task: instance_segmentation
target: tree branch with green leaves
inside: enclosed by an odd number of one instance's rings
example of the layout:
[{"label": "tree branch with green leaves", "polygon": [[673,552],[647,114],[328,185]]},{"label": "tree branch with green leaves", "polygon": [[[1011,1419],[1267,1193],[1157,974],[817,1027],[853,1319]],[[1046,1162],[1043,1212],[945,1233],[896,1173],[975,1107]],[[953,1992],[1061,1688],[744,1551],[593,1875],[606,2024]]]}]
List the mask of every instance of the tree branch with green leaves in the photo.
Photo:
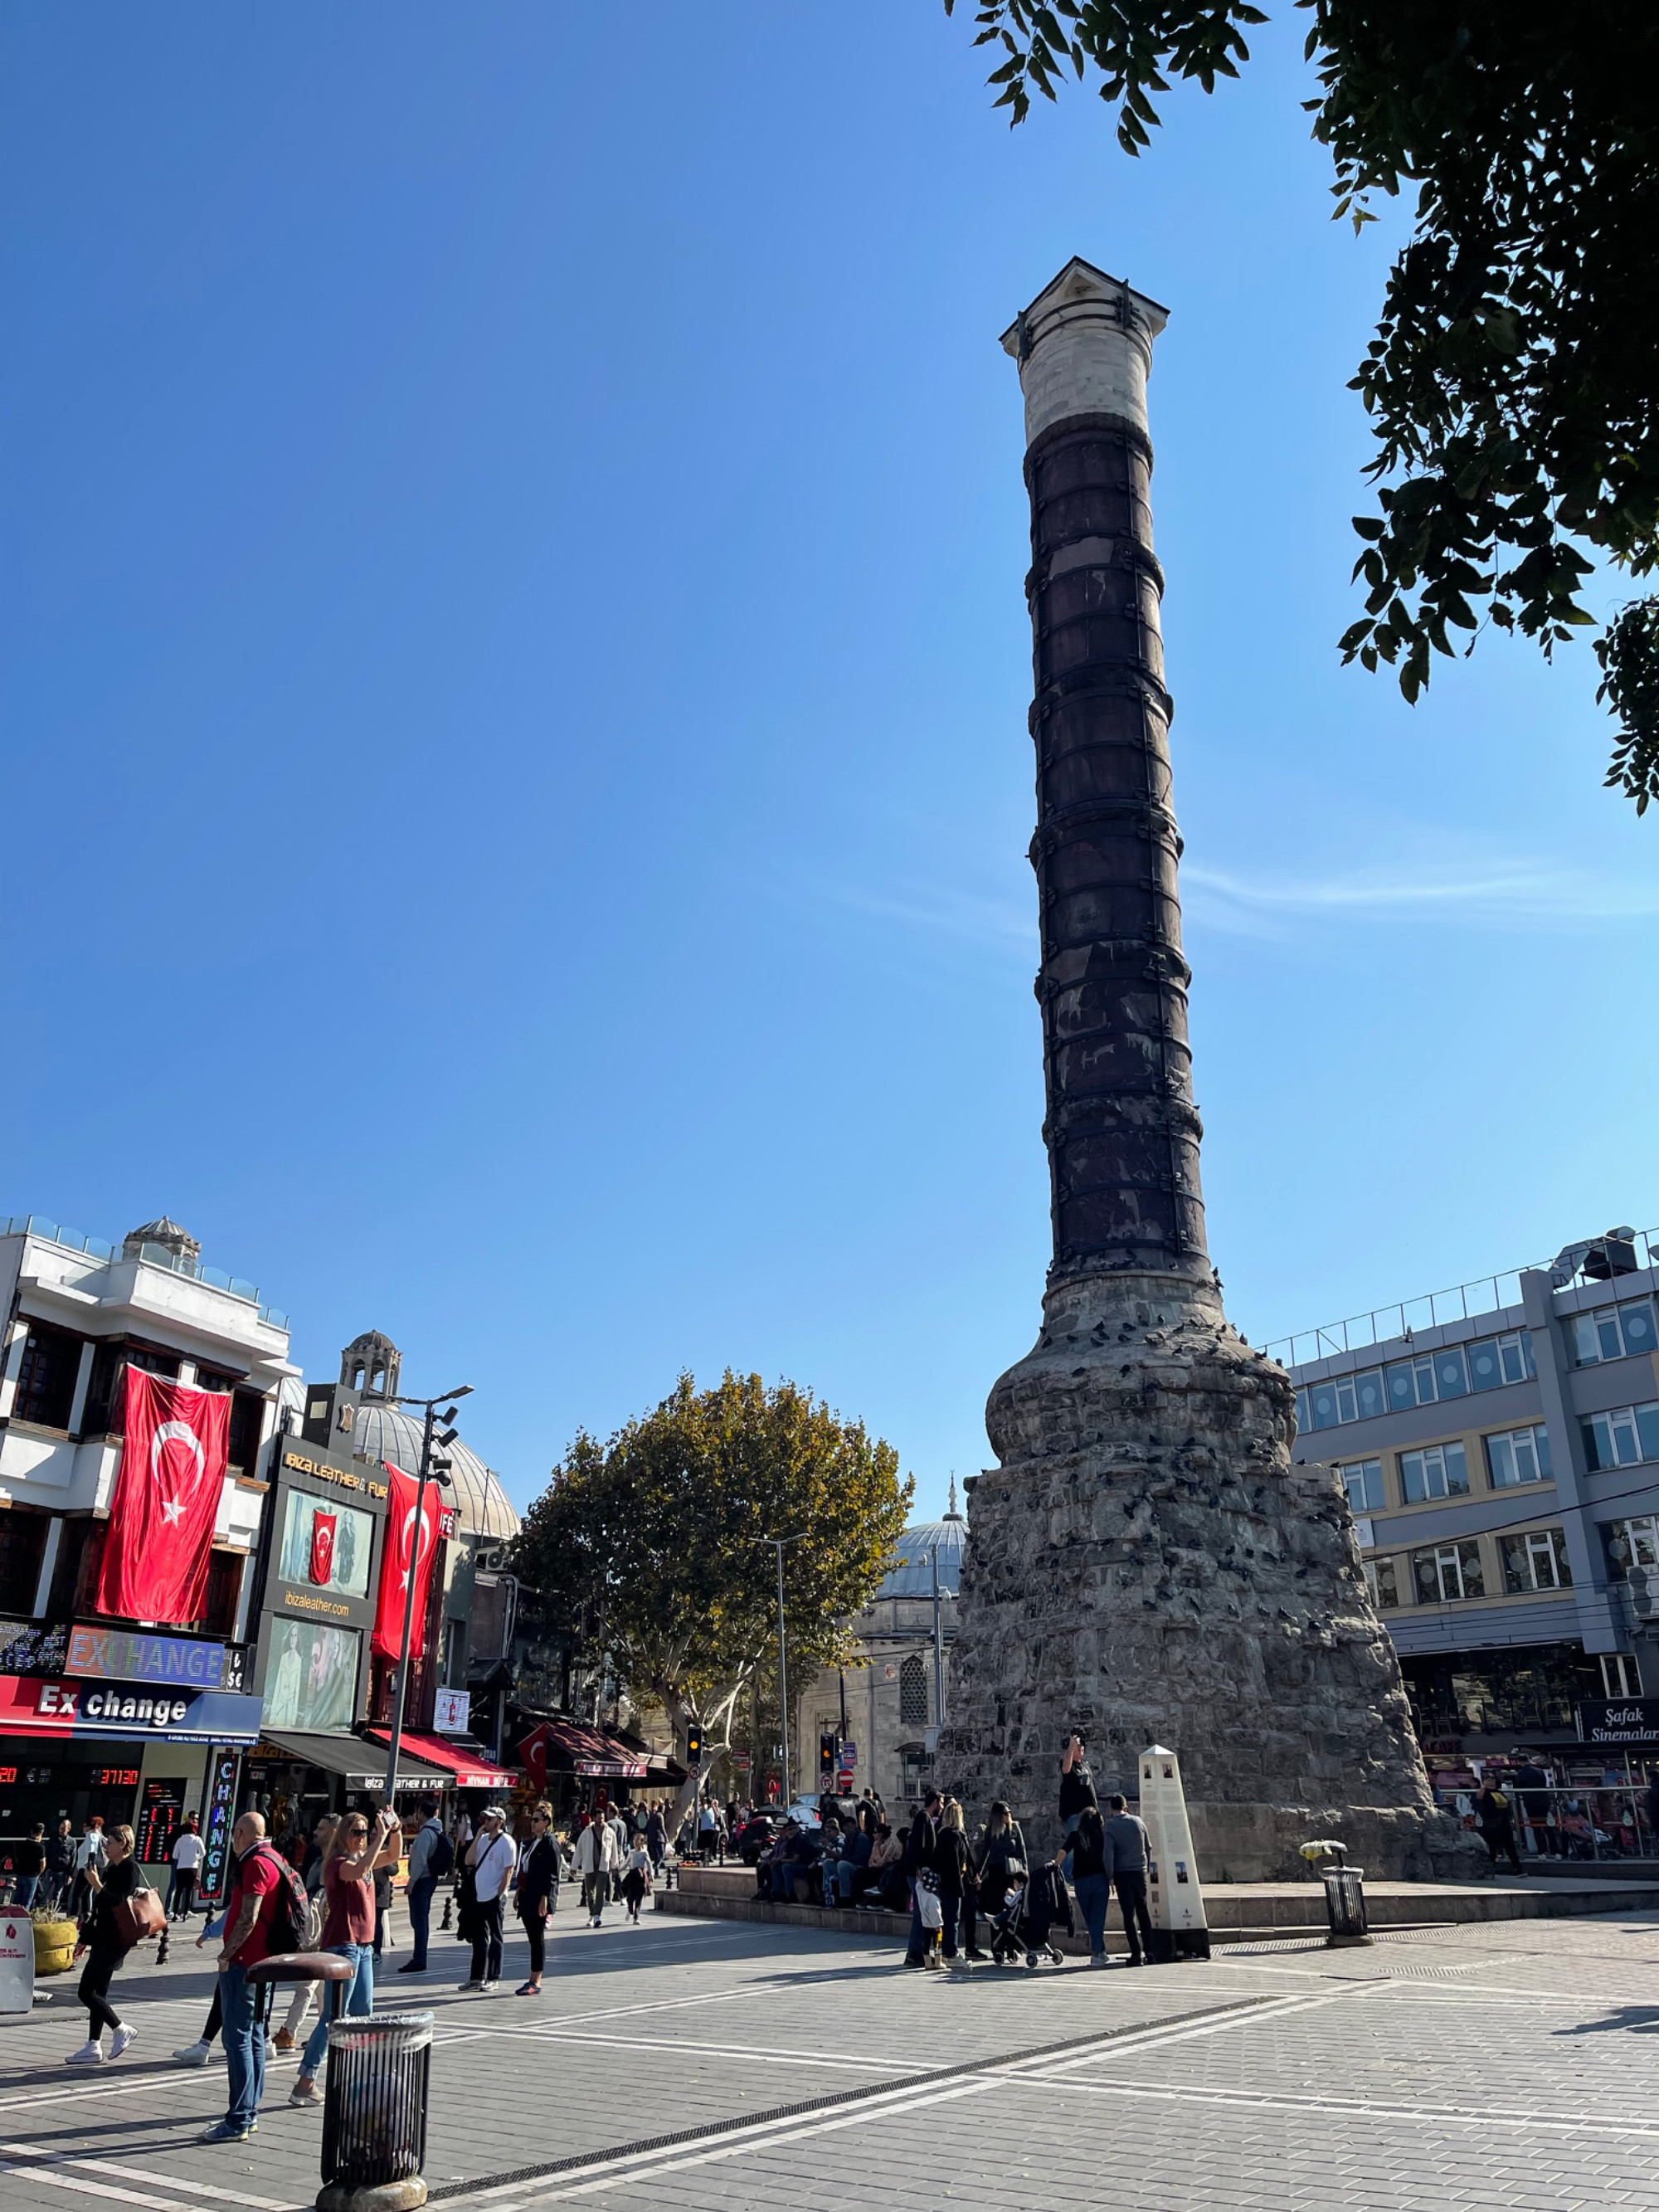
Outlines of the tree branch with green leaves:
[{"label": "tree branch with green leaves", "polygon": [[[1659,9],[1626,0],[1297,0],[1313,17],[1305,46],[1320,90],[1306,105],[1335,166],[1336,214],[1363,226],[1379,197],[1415,193],[1414,228],[1389,273],[1376,333],[1353,381],[1372,422],[1376,512],[1355,518],[1366,611],[1340,641],[1344,660],[1394,666],[1403,696],[1414,702],[1429,681],[1434,656],[1470,651],[1486,624],[1532,637],[1545,654],[1595,623],[1582,596],[1598,556],[1636,578],[1659,568]],[[1249,4],[1155,6],[1146,0],[981,0],[975,34],[1000,57],[989,81],[1016,125],[1067,79],[1097,78],[1125,152],[1138,156],[1160,118],[1152,100],[1179,78],[1211,91],[1249,58],[1243,31],[1267,19]],[[1596,640],[1604,699],[1620,725],[1606,781],[1645,809],[1659,793],[1659,596],[1627,604]]]}]

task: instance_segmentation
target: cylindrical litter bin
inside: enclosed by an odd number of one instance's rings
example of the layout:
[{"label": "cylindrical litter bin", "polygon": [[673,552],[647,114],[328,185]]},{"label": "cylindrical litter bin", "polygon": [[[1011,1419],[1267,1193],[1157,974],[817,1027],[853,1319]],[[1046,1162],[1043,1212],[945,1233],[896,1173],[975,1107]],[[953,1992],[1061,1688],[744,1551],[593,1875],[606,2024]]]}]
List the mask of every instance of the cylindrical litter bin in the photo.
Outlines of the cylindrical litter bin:
[{"label": "cylindrical litter bin", "polygon": [[1324,1887],[1328,1926],[1327,1942],[1329,1947],[1364,1945],[1374,1942],[1369,1932],[1363,1884],[1363,1868],[1328,1863],[1319,1869]]},{"label": "cylindrical litter bin", "polygon": [[424,2185],[419,2179],[425,2153],[433,2013],[420,2013],[345,2018],[330,2023],[322,2142],[323,2202],[333,2206],[352,2198],[363,2205],[417,2205],[424,2201]]}]

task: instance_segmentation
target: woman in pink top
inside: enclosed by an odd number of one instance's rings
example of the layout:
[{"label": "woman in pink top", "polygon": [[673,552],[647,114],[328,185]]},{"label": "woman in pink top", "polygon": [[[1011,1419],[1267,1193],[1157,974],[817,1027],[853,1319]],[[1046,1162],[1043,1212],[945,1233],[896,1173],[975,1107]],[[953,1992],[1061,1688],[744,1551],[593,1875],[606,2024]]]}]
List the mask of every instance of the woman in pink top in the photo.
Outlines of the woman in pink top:
[{"label": "woman in pink top", "polygon": [[321,2101],[315,2077],[327,2045],[328,2018],[369,2015],[373,2002],[373,1944],[375,1920],[374,1875],[378,1869],[396,1864],[401,1851],[400,1822],[390,1807],[377,1814],[374,1827],[361,1812],[346,1815],[328,1843],[321,1874],[325,1914],[321,1941],[323,1948],[353,1962],[353,1979],[332,1985],[337,1999],[320,2018],[305,2048],[300,2075],[288,2100],[294,2106],[313,2106]]}]

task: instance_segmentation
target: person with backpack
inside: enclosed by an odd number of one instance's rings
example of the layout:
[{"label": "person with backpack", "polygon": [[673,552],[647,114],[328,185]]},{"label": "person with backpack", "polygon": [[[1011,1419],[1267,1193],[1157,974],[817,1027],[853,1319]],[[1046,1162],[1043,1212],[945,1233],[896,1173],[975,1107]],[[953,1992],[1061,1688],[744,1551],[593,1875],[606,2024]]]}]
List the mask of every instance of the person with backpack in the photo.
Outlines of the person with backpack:
[{"label": "person with backpack", "polygon": [[397,1969],[401,1974],[427,1972],[431,1903],[437,1887],[454,1869],[455,1847],[441,1826],[437,1802],[426,1798],[416,1807],[422,1820],[409,1850],[409,1877],[406,1895],[413,1945],[412,1958]]},{"label": "person with backpack", "polygon": [[219,1991],[228,2083],[228,2108],[225,2118],[204,2131],[203,2142],[221,2143],[245,2141],[252,2132],[264,2087],[267,2048],[258,1992],[247,1978],[247,1970],[267,1957],[301,1948],[308,1929],[309,1910],[300,1878],[266,1840],[263,1815],[247,1811],[237,1820],[231,1837],[235,1868],[228,1897],[218,1963]]},{"label": "person with backpack", "polygon": [[347,1814],[328,1842],[323,1865],[322,1893],[325,1904],[321,1948],[347,1960],[354,1968],[351,1980],[331,1985],[336,2001],[322,2012],[302,2054],[300,2073],[288,2099],[290,2106],[315,2106],[322,2101],[315,2079],[327,2045],[328,2024],[331,2018],[367,2016],[372,2012],[374,1984],[373,1959],[376,1916],[374,1875],[381,1868],[396,1863],[401,1849],[401,1826],[395,1810],[386,1806],[375,1817],[374,1824],[362,1812]]}]

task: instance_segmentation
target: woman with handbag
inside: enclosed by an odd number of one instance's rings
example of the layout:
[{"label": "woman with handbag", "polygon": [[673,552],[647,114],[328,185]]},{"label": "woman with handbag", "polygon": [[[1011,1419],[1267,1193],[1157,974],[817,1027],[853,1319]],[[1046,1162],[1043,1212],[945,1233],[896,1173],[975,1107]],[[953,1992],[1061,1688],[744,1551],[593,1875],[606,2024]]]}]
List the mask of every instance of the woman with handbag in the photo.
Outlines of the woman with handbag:
[{"label": "woman with handbag", "polygon": [[1024,1836],[1005,1802],[996,1800],[990,1808],[988,1823],[979,1834],[974,1856],[980,1907],[988,1917],[994,1919],[1002,1909],[1010,1888],[1026,1881],[1027,1863]]},{"label": "woman with handbag", "polygon": [[556,1905],[561,1867],[556,1841],[551,1834],[551,1806],[544,1801],[538,1802],[531,1811],[532,1839],[519,1863],[515,1892],[516,1910],[526,1931],[530,1952],[530,1976],[516,1992],[520,1997],[540,1995],[544,1966],[544,1940],[547,1918]]},{"label": "woman with handbag", "polygon": [[[88,2012],[88,2041],[65,2059],[71,2065],[94,2065],[106,2063],[102,2039],[105,2029],[112,2031],[111,2062],[121,2057],[132,2045],[137,2031],[124,2024],[108,2001],[109,1983],[121,1960],[143,1936],[166,1923],[160,1898],[148,1889],[135,1856],[131,1827],[120,1824],[104,1833],[105,1856],[102,1870],[88,1869],[93,1903],[74,1955],[88,1954],[76,1995]],[[154,1899],[154,1912],[135,1902],[141,1895]]]}]

